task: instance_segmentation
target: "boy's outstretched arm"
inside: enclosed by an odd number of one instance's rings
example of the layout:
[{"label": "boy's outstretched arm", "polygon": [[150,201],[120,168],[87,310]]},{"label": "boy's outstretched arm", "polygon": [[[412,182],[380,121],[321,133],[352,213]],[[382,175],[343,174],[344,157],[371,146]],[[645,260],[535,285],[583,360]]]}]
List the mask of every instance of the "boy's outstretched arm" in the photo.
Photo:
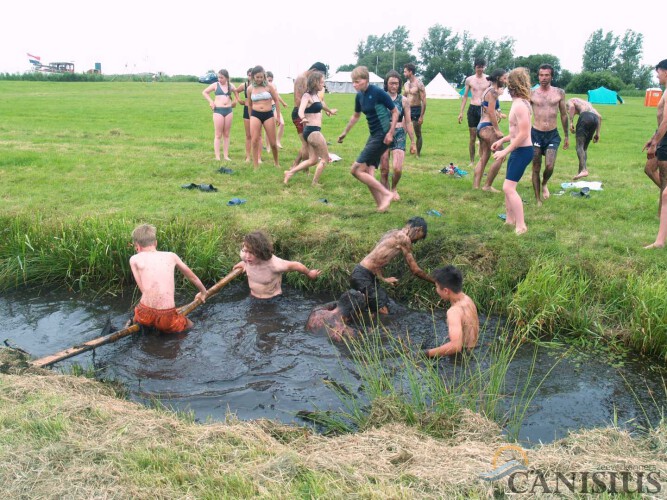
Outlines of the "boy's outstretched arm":
[{"label": "boy's outstretched arm", "polygon": [[174,253],[175,259],[175,265],[179,270],[199,291],[195,297],[195,300],[199,299],[203,303],[205,302],[207,291],[205,287],[201,281],[193,271]]},{"label": "boy's outstretched arm", "polygon": [[434,278],[433,278],[419,267],[412,253],[411,249],[401,245],[401,249],[403,253],[406,262],[412,274],[424,280],[434,284],[435,282]]},{"label": "boy's outstretched arm", "polygon": [[310,269],[301,263],[296,261],[284,261],[286,265],[286,271],[296,271],[301,273],[305,275],[312,280],[316,279],[321,273],[321,271],[316,269]]}]

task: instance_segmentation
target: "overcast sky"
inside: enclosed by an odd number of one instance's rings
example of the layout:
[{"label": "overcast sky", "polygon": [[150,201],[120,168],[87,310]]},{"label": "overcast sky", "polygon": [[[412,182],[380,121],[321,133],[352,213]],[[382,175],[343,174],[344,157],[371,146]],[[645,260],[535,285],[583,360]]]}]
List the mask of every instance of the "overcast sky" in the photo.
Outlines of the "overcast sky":
[{"label": "overcast sky", "polygon": [[513,7],[517,2],[461,1],[435,7],[436,2],[416,2],[408,0],[308,2],[304,0],[264,2],[230,2],[130,0],[93,1],[73,0],[35,0],[5,3],[0,21],[0,72],[22,72],[30,68],[26,53],[41,56],[42,62],[73,61],[77,71],[87,71],[100,61],[104,73],[153,72],[200,75],[211,69],[227,68],[232,76],[242,76],[248,67],[259,64],[281,76],[293,76],[317,61],[323,61],[334,72],[339,65],[355,62],[354,50],[370,34],[380,36],[403,24],[409,31],[415,54],[429,27],[439,23],[459,34],[466,30],[476,39],[510,36],[516,40],[515,55],[522,56],[538,53],[550,53],[559,56],[563,69],[580,72],[583,47],[591,33],[600,28],[621,36],[627,28],[644,34],[643,63],[653,65],[667,57],[667,50],[659,37],[664,25],[660,4],[640,5],[625,4],[621,9],[598,3],[569,0],[558,2],[519,2],[522,8]]}]

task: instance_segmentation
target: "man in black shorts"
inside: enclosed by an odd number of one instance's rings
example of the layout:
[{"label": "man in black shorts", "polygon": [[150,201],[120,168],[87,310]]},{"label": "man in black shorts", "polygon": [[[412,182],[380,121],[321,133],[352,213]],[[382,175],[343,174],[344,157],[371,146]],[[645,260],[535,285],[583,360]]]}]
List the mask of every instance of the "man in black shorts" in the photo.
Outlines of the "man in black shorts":
[{"label": "man in black shorts", "polygon": [[[574,180],[580,179],[589,175],[587,168],[587,150],[591,140],[596,143],[598,142],[602,120],[601,115],[593,107],[590,103],[578,98],[572,98],[568,100],[566,105],[568,113],[570,125],[570,132],[576,133],[576,149],[579,161],[579,167],[578,174],[574,176]],[[575,130],[574,118],[575,114],[579,114]]]},{"label": "man in black shorts", "polygon": [[369,70],[364,66],[359,66],[354,69],[351,74],[353,85],[357,93],[355,100],[355,110],[344,131],[338,138],[338,143],[342,143],[347,134],[360,118],[362,112],[366,115],[370,133],[366,145],[351,168],[351,174],[368,187],[377,205],[377,211],[384,212],[388,209],[393,198],[392,192],[375,179],[373,169],[379,167],[381,157],[392,143],[394,131],[397,123],[399,114],[389,94],[380,88],[369,84]]},{"label": "man in black shorts", "polygon": [[467,115],[467,120],[469,131],[469,142],[470,166],[475,165],[475,146],[477,138],[477,127],[481,118],[481,108],[482,96],[491,83],[484,72],[486,61],[483,59],[476,59],[474,62],[475,73],[466,78],[460,112],[458,116],[458,123],[462,124],[463,115],[469,92],[471,95],[471,102],[468,108]]}]

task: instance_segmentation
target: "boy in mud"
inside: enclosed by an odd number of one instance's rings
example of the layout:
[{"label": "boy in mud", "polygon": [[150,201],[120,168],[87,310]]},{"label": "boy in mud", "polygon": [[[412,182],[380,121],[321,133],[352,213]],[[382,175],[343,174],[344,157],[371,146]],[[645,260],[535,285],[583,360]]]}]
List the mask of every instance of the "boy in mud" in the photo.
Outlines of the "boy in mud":
[{"label": "boy in mud", "polygon": [[132,236],[134,247],[137,253],[130,258],[130,266],[137,285],[142,295],[139,303],[136,308],[133,320],[141,325],[154,328],[164,333],[176,333],[184,331],[192,327],[194,323],[176,311],[174,295],[175,288],[174,275],[175,267],[199,290],[194,299],[205,303],[207,291],[201,281],[187,265],[174,253],[157,250],[156,229],[153,225],[144,224],[139,226],[133,231]]},{"label": "boy in mud", "polygon": [[355,335],[355,329],[349,325],[359,318],[366,306],[366,301],[364,296],[361,292],[354,290],[348,290],[341,295],[337,301],[313,308],[306,323],[306,330],[313,332],[318,332],[325,331],[334,341],[339,341],[346,337],[351,337]]},{"label": "boy in mud", "polygon": [[436,357],[455,354],[465,349],[470,350],[477,345],[479,329],[479,320],[476,306],[470,297],[461,291],[463,281],[461,272],[455,267],[450,265],[443,268],[436,269],[433,273],[437,293],[444,301],[448,301],[451,305],[447,312],[447,322],[449,338],[448,342],[438,347],[424,350],[424,354],[428,357]]},{"label": "boy in mud", "polygon": [[394,277],[385,278],[382,273],[382,269],[398,255],[402,253],[411,272],[416,276],[431,283],[435,283],[434,279],[422,270],[418,265],[412,253],[412,244],[425,238],[427,234],[427,223],[422,217],[412,217],[402,229],[391,230],[384,234],[373,250],[354,268],[350,278],[350,284],[353,289],[362,292],[366,298],[367,305],[372,312],[378,312],[386,313],[389,302],[389,298],[385,290],[378,284],[381,281],[394,286],[399,280]]},{"label": "boy in mud", "polygon": [[273,245],[267,234],[261,231],[255,231],[245,236],[240,254],[241,261],[235,265],[233,269],[241,269],[247,274],[251,297],[259,299],[271,299],[282,295],[281,283],[283,273],[291,271],[298,271],[314,281],[321,274],[321,270],[309,269],[300,262],[283,260],[273,254]]}]

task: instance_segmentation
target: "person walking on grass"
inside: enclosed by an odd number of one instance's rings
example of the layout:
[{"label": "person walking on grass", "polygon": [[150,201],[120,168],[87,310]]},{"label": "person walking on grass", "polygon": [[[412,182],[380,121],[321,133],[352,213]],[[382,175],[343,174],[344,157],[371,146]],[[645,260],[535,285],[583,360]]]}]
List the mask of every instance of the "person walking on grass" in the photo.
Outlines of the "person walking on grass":
[{"label": "person walking on grass", "polygon": [[422,81],[415,76],[416,66],[412,63],[407,63],[404,67],[404,75],[405,79],[404,94],[407,97],[410,108],[410,115],[416,138],[416,151],[417,157],[420,157],[423,143],[422,132],[422,128],[426,107],[426,92],[425,87]]},{"label": "person walking on grass", "polygon": [[[209,85],[202,93],[204,97],[208,102],[213,112],[214,132],[214,152],[216,160],[220,162],[220,144],[222,138],[223,146],[223,156],[225,160],[230,161],[229,152],[230,135],[233,116],[233,108],[236,104],[236,90],[229,80],[229,74],[227,70],[221,69],[218,73],[218,82]],[[214,100],[210,96],[211,92],[214,92]]]},{"label": "person walking on grass", "polygon": [[393,197],[393,201],[398,201],[400,197],[397,191],[397,186],[401,177],[405,155],[406,143],[406,129],[411,141],[410,153],[414,155],[417,151],[415,143],[415,134],[411,117],[411,109],[408,98],[401,94],[401,81],[400,74],[394,70],[390,70],[385,77],[384,88],[391,98],[399,113],[393,141],[388,150],[382,155],[380,164],[381,178],[381,183],[385,188],[390,189],[389,183],[390,157],[391,157],[393,169],[391,186],[391,190]]},{"label": "person walking on grass", "polygon": [[[664,248],[667,237],[667,192],[665,188],[667,184],[667,102],[664,92],[657,106],[657,116],[658,128],[651,138],[644,146],[643,151],[647,151],[647,160],[645,168],[645,172],[660,190],[659,216],[659,229],[655,242],[644,247],[645,249]],[[667,59],[659,62],[655,68],[660,85],[667,86]]]},{"label": "person walking on grass", "polygon": [[[244,107],[243,111],[243,115],[245,134],[245,161],[246,163],[251,161],[252,142],[250,128],[250,118],[248,104],[248,89],[251,85],[251,75],[253,67],[247,70],[247,78],[242,87],[240,84],[235,90],[237,101]],[[241,98],[239,94],[242,91],[245,97]],[[261,156],[256,160],[261,164]]]},{"label": "person walking on grass", "polygon": [[[566,105],[570,124],[570,132],[576,133],[576,150],[579,162],[578,174],[573,177],[574,181],[589,175],[587,168],[587,150],[591,140],[596,144],[599,140],[602,118],[600,114],[593,107],[590,103],[578,98],[572,98],[568,100]],[[579,114],[575,130],[574,118],[575,114]]]},{"label": "person walking on grass", "polygon": [[[530,98],[531,94],[530,81],[528,70],[520,67],[511,71],[508,76],[508,89],[512,100],[512,104],[509,115],[509,135],[502,138],[493,143],[491,147],[495,160],[501,160],[510,155],[507,167],[506,178],[503,185],[503,191],[505,195],[506,213],[506,224],[514,226],[517,235],[525,233],[527,229],[524,218],[523,202],[516,190],[517,183],[521,178],[526,168],[533,158],[533,149],[530,132],[531,124],[531,111]],[[501,149],[505,142],[511,142],[507,148]]]},{"label": "person walking on grass", "polygon": [[398,118],[398,111],[389,95],[383,90],[369,84],[369,72],[366,66],[358,66],[352,71],[351,76],[356,93],[354,113],[346,126],[344,132],[338,137],[338,143],[342,143],[352,127],[359,121],[362,112],[366,115],[369,128],[370,135],[364,148],[351,168],[351,174],[368,187],[374,199],[379,212],[387,212],[394,195],[374,177],[374,170],[380,163],[380,159],[382,155],[393,141],[394,133]]},{"label": "person walking on grass", "polygon": [[474,60],[474,67],[475,73],[465,79],[464,92],[459,115],[458,116],[458,123],[461,124],[463,119],[463,115],[469,92],[471,95],[471,102],[468,108],[467,115],[467,120],[469,132],[469,149],[470,161],[469,166],[473,166],[475,158],[475,146],[477,135],[477,127],[481,118],[481,102],[483,92],[489,87],[489,83],[484,72],[486,65],[486,61],[481,58]]},{"label": "person walking on grass", "polygon": [[276,111],[280,113],[279,97],[274,86],[266,80],[266,74],[262,66],[255,66],[251,72],[251,85],[248,89],[248,98],[247,102],[250,116],[250,130],[252,146],[252,155],[254,167],[258,169],[259,159],[261,152],[261,132],[263,128],[266,133],[267,141],[270,145],[275,167],[279,169],[278,149],[276,141],[276,130],[273,106],[272,102],[275,103]]},{"label": "person walking on grass", "polygon": [[[274,117],[276,122],[277,130],[277,138],[276,142],[279,149],[282,149],[283,147],[281,143],[284,132],[285,122],[281,111],[276,108],[275,104],[272,100],[272,106],[274,113]],[[267,71],[267,81],[272,84],[276,87],[276,92],[280,100],[281,106],[287,108],[287,103],[282,99],[275,83],[274,82],[274,76],[271,71]],[[270,148],[267,143],[267,152],[270,152]]]}]

